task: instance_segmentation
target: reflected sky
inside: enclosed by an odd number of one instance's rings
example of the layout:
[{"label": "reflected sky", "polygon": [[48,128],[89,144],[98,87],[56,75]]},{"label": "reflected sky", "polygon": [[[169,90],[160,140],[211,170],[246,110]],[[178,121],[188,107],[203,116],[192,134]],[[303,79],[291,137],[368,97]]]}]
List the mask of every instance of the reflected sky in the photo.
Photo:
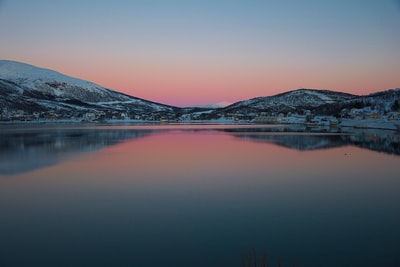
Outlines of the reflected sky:
[{"label": "reflected sky", "polygon": [[[289,145],[275,143],[277,139],[261,140],[242,137],[223,128],[201,130],[195,127],[185,130],[172,127],[154,131],[139,138],[131,137],[122,140],[59,162],[54,165],[23,172],[0,176],[0,189],[1,251],[6,255],[0,258],[0,266],[241,266],[241,255],[253,247],[258,251],[267,251],[271,265],[280,257],[284,267],[295,262],[297,266],[396,266],[400,261],[398,252],[400,215],[400,182],[398,178],[400,158],[394,154],[377,152],[347,143],[324,149],[294,149]],[[341,135],[333,134],[334,140],[339,140]],[[288,134],[273,134],[280,137]]]},{"label": "reflected sky", "polygon": [[47,127],[41,128],[34,127],[26,129],[22,128],[12,129],[6,129],[1,132],[0,137],[0,174],[10,174],[30,171],[55,165],[63,161],[73,157],[78,157],[80,154],[99,150],[105,147],[117,144],[129,139],[133,139],[142,137],[151,133],[153,130],[126,130],[122,129],[118,130],[112,129],[78,128]]},{"label": "reflected sky", "polygon": [[[393,131],[371,130],[360,130],[343,133],[335,129],[321,129],[317,132],[313,132],[304,127],[294,126],[251,126],[241,125],[237,126],[217,125],[155,125],[153,126],[105,126],[87,127],[77,126],[33,127],[29,128],[21,127],[14,128],[4,127],[0,134],[0,175],[21,173],[56,165],[66,160],[122,143],[139,138],[162,132],[171,134],[176,132],[187,133],[198,132],[207,133],[218,132],[247,141],[274,144],[292,149],[304,151],[311,150],[326,149],[350,145],[391,154],[400,155],[400,134]],[[162,147],[156,146],[150,141],[147,150],[153,152],[156,156]],[[207,158],[206,154],[215,149],[205,146],[206,152],[201,155]],[[185,146],[183,140],[176,146]],[[193,156],[189,150],[188,156]],[[229,147],[222,150],[229,151]]]}]

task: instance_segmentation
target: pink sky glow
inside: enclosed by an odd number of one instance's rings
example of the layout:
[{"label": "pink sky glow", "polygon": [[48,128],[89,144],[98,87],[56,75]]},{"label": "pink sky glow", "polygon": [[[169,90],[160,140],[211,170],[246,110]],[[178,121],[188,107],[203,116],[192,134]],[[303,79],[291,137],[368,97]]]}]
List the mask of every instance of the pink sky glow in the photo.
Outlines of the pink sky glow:
[{"label": "pink sky glow", "polygon": [[84,0],[74,3],[65,0],[55,1],[26,1],[20,0],[0,1],[0,32],[2,39],[0,59],[13,60],[55,70],[67,75],[87,80],[130,95],[170,105],[181,106],[205,105],[223,102],[234,102],[260,96],[268,96],[299,88],[327,89],[363,95],[378,91],[400,87],[400,33],[400,5],[395,1],[339,1],[276,1],[256,1],[252,3],[245,1],[178,1],[98,1]]}]

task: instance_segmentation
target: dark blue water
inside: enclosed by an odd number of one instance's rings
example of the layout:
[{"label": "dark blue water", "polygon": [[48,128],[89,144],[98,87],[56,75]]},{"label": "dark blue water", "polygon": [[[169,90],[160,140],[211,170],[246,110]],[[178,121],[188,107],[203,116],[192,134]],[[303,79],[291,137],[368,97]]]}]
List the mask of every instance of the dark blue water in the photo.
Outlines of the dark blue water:
[{"label": "dark blue water", "polygon": [[259,260],[264,253],[270,266],[307,266],[400,266],[400,179],[399,134],[394,132],[320,133],[297,133],[279,128],[248,126],[162,126],[67,127],[27,128],[3,127],[0,137],[0,266],[242,266],[254,249]]}]

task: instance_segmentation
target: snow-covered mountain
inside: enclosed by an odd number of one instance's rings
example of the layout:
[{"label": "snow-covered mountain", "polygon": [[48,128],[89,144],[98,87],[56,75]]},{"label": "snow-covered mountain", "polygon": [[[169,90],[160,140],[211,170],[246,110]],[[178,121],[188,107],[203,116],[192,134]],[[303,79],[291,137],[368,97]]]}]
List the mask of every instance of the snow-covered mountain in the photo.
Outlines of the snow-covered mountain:
[{"label": "snow-covered mountain", "polygon": [[224,108],[220,108],[213,111],[204,112],[198,116],[201,120],[212,119],[255,121],[264,123],[268,122],[271,123],[276,122],[278,116],[288,117],[291,113],[290,120],[286,120],[286,122],[300,123],[297,115],[303,115],[302,120],[316,116],[349,117],[352,110],[359,110],[358,112],[363,114],[376,113],[380,117],[386,116],[391,112],[400,112],[400,88],[378,92],[364,96],[354,95],[346,93],[327,90],[305,89],[299,89],[279,94],[273,96],[259,97],[248,100],[237,102]]},{"label": "snow-covered mountain", "polygon": [[157,103],[134,97],[111,90],[90,82],[67,76],[52,70],[40,68],[30,65],[13,61],[4,60],[0,60],[0,103],[3,110],[13,111],[18,110],[26,112],[51,112],[61,114],[76,112],[105,112],[115,111],[139,115],[153,113],[174,112],[175,107],[170,106]]},{"label": "snow-covered mountain", "polygon": [[325,115],[345,118],[353,116],[352,110],[359,109],[366,113],[376,113],[380,115],[386,115],[391,112],[400,112],[400,89],[388,90],[364,96],[360,96],[327,90],[301,89],[291,91],[272,96],[260,97],[238,102],[227,106],[223,105],[200,107],[192,107],[180,108],[153,102],[114,91],[93,83],[64,75],[55,71],[13,61],[0,60],[0,120],[26,120],[43,118],[60,119],[74,119],[91,121],[112,119],[159,120],[180,121],[203,120],[233,121],[235,120],[252,121],[257,118],[269,119],[279,115],[299,114],[313,116]]},{"label": "snow-covered mountain", "polygon": [[225,108],[227,110],[250,109],[269,111],[267,112],[286,112],[295,111],[301,108],[312,108],[327,104],[333,104],[352,99],[356,97],[355,95],[327,90],[303,89],[299,89],[288,92],[272,96],[254,98],[249,100],[237,102]]}]

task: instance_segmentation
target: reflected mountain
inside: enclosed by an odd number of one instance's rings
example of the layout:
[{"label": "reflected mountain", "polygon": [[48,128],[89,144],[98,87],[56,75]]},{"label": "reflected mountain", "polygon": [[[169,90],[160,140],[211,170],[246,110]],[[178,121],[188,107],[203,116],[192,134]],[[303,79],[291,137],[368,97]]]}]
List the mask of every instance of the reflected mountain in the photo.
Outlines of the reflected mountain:
[{"label": "reflected mountain", "polygon": [[389,131],[383,131],[379,133],[368,132],[364,132],[361,134],[355,135],[357,134],[347,135],[343,136],[343,137],[347,143],[359,147],[364,148],[375,151],[380,152],[388,153],[389,154],[400,155],[400,134]]},{"label": "reflected mountain", "polygon": [[[156,129],[151,127],[144,129],[139,129],[112,127],[98,128],[100,127],[65,128],[49,127],[45,128],[39,127],[26,129],[17,127],[16,129],[0,129],[0,175],[18,174],[56,165],[79,154],[99,150],[132,139],[140,138],[161,131],[165,132],[172,129]],[[337,128],[311,128],[296,126],[258,127],[231,127],[214,129],[206,128],[192,129],[183,127],[178,129],[179,131],[200,132],[205,130],[220,131],[248,141],[274,144],[284,147],[304,151],[332,148],[351,145],[389,154],[400,155],[400,133],[394,131],[359,129],[353,129],[349,132],[342,132]]]},{"label": "reflected mountain", "polygon": [[127,140],[143,137],[154,132],[153,130],[136,130],[94,129],[53,129],[55,128],[41,129],[37,128],[26,131],[13,131],[0,133],[0,175],[21,173],[31,171],[45,167],[53,166],[77,154],[81,153],[94,151],[123,142]]},{"label": "reflected mountain", "polygon": [[352,129],[351,132],[342,132],[337,128],[320,128],[292,127],[271,127],[269,128],[241,129],[225,129],[224,132],[228,132],[236,137],[250,141],[268,143],[274,144],[288,148],[303,151],[321,149],[326,149],[344,146],[351,145],[379,152],[397,155],[400,155],[400,133],[388,130],[364,129]]},{"label": "reflected mountain", "polygon": [[342,140],[340,135],[322,135],[300,134],[257,134],[239,133],[234,136],[251,141],[261,142],[274,144],[288,148],[292,149],[301,150],[307,150],[326,149],[330,148],[339,147],[345,145]]}]

